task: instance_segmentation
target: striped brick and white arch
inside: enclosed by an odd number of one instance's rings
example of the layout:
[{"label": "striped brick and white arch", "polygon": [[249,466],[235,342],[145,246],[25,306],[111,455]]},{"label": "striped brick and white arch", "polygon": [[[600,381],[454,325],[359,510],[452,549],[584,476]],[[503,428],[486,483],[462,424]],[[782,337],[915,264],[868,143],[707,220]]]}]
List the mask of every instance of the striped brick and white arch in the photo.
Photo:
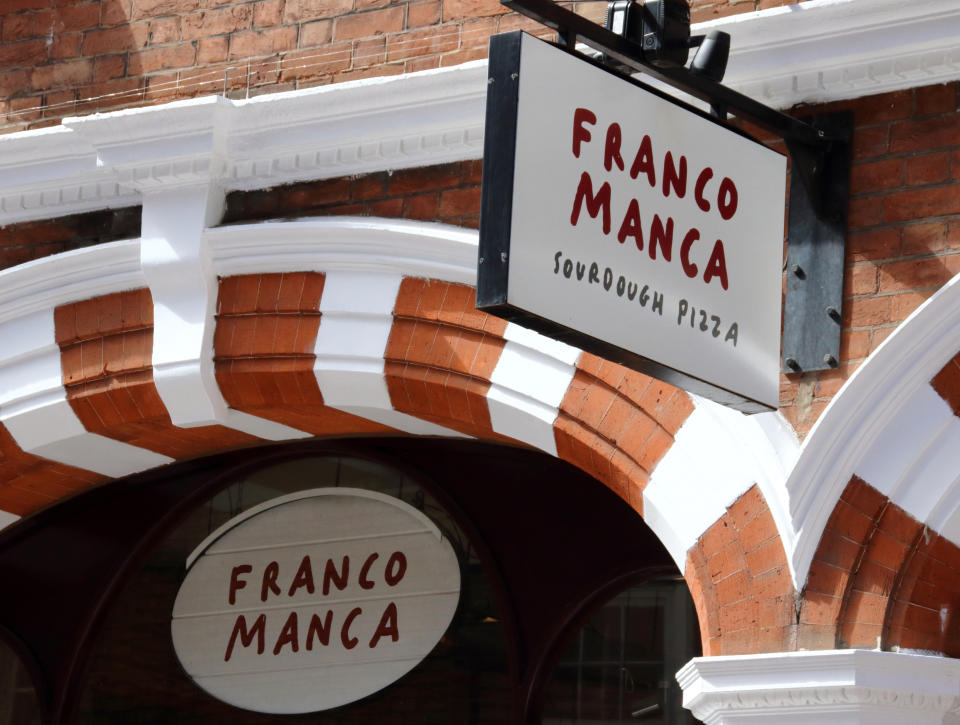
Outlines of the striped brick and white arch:
[{"label": "striped brick and white arch", "polygon": [[960,274],[947,283],[909,317],[854,374],[830,404],[810,434],[787,483],[795,529],[802,532],[793,554],[796,571],[807,583],[800,614],[801,648],[857,647],[910,650],[960,655],[960,581],[955,574],[960,565],[960,318]]},{"label": "striped brick and white arch", "polygon": [[688,576],[700,609],[721,607],[713,598],[713,578],[703,564],[729,542],[710,550],[703,533],[731,519],[731,506],[747,506],[748,516],[733,514],[738,525],[759,533],[742,555],[772,550],[739,568],[753,576],[776,570],[781,590],[790,588],[778,491],[790,461],[793,440],[778,416],[741,416],[655,380],[475,310],[476,231],[434,224],[364,218],[327,218],[203,229],[195,249],[172,254],[170,239],[148,234],[153,225],[145,208],[144,237],[71,252],[0,272],[0,337],[13,343],[0,350],[0,507],[7,522],[98,483],[187,458],[270,441],[359,434],[393,434],[469,437],[535,447],[580,467],[617,493],[646,519]]}]

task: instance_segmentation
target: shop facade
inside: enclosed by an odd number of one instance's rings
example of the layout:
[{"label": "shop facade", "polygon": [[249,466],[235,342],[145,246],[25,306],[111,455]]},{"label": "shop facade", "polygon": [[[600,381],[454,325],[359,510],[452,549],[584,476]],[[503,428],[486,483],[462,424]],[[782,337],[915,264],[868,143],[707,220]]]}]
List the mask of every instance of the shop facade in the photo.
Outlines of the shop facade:
[{"label": "shop facade", "polygon": [[[780,376],[780,411],[748,416],[475,309],[486,85],[485,37],[526,23],[493,7],[433,3],[316,9],[277,0],[203,8],[194,3],[89,3],[73,9],[19,6],[2,23],[27,35],[4,42],[19,89],[8,92],[8,121],[45,125],[0,137],[0,547],[0,569],[11,593],[0,600],[0,631],[7,646],[8,722],[32,707],[42,722],[176,722],[265,721],[210,696],[182,663],[169,640],[173,602],[187,575],[187,559],[211,532],[275,498],[340,487],[393,498],[425,516],[453,547],[461,582],[452,622],[408,673],[351,701],[305,711],[303,722],[694,722],[951,722],[960,703],[955,612],[960,596],[956,437],[960,392],[957,281],[960,223],[959,11],[948,2],[820,1],[770,8],[694,4],[694,32],[719,26],[734,37],[727,84],[800,117],[851,110],[854,128],[840,357],[833,370]],[[69,110],[94,110],[81,96],[95,72],[120,58],[142,95],[123,111],[56,119],[56,83],[73,87]],[[53,13],[65,49],[78,42],[78,59],[49,59],[24,76],[17,68],[44,11]],[[149,57],[173,58],[193,47],[190,71],[148,66]],[[272,81],[263,56],[239,54],[253,38],[271,37]],[[292,654],[294,639],[280,618],[271,633],[277,653]],[[367,650],[394,635],[392,618],[382,613]],[[338,619],[327,639],[346,647],[357,631]],[[201,61],[200,51],[223,43],[233,59]],[[169,101],[154,92],[172,73],[178,77]],[[239,644],[248,652],[256,636],[247,629]],[[775,150],[782,142],[752,129]]]}]

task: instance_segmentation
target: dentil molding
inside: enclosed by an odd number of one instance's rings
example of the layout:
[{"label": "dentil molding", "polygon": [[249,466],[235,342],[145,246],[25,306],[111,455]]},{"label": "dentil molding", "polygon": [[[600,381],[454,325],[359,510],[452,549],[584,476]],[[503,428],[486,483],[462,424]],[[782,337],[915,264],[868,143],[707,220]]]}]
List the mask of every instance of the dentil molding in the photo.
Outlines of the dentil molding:
[{"label": "dentil molding", "polygon": [[695,658],[677,673],[677,679],[684,692],[684,706],[706,725],[733,725],[781,722],[791,725],[830,725],[837,722],[846,725],[924,725],[945,722],[946,715],[956,713],[960,700],[960,661],[943,657],[864,650],[830,650],[754,655]]},{"label": "dentil molding", "polygon": [[[0,136],[0,224],[138,204],[143,194],[163,188],[211,181],[223,190],[263,188],[279,184],[480,158],[482,154],[487,68],[485,60],[399,76],[375,78],[240,100],[208,97],[64,120],[59,127]],[[784,108],[803,102],[823,102],[960,79],[960,4],[944,0],[812,0],[802,3],[728,17],[694,26],[694,34],[718,28],[732,34],[732,53],[724,83],[769,105]]]}]

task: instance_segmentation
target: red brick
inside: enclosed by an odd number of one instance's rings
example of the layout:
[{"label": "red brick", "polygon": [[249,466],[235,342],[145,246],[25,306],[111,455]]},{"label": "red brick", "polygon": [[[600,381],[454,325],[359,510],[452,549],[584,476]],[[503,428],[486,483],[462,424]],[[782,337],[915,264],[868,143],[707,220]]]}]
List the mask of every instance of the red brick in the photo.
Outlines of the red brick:
[{"label": "red brick", "polygon": [[873,158],[886,153],[889,148],[889,139],[890,131],[888,125],[870,128],[856,128],[853,139],[853,159],[862,159]]},{"label": "red brick", "polygon": [[70,59],[75,58],[81,54],[80,50],[82,42],[82,34],[78,32],[76,33],[61,34],[53,38],[48,50],[48,55],[50,60]]},{"label": "red brick", "polygon": [[135,23],[133,24],[107,29],[91,30],[84,34],[82,51],[85,56],[97,56],[139,49],[145,46],[149,40],[149,23]]},{"label": "red brick", "polygon": [[180,15],[195,10],[197,6],[197,0],[132,0],[132,7],[131,20],[137,20],[148,18],[153,18],[165,15]]},{"label": "red brick", "polygon": [[445,218],[478,213],[480,205],[480,187],[462,189],[456,189],[442,192],[440,197],[439,214],[440,218]]},{"label": "red brick", "polygon": [[260,31],[246,31],[235,33],[230,36],[229,58],[234,59],[268,55],[287,50],[295,46],[297,35],[297,26],[286,26]]},{"label": "red brick", "polygon": [[61,6],[54,9],[49,20],[42,15],[37,19],[45,35],[52,33],[60,33],[86,30],[97,27],[100,22],[101,9],[98,2],[89,4],[72,6]]},{"label": "red brick", "polygon": [[857,295],[866,295],[876,293],[878,288],[878,268],[873,264],[861,264],[847,267],[844,277],[843,293],[845,297]]},{"label": "red brick", "polygon": [[32,66],[46,60],[46,44],[44,40],[29,40],[10,44],[0,45],[0,67],[10,69],[20,66]]},{"label": "red brick", "polygon": [[253,21],[254,27],[259,28],[278,25],[282,22],[282,13],[284,5],[284,0],[262,0],[254,6],[254,16]]},{"label": "red brick", "polygon": [[879,288],[881,292],[912,290],[927,287],[940,286],[951,278],[956,272],[960,261],[954,254],[946,257],[937,257],[884,263],[880,268]]},{"label": "red brick", "polygon": [[338,41],[364,38],[396,32],[403,28],[404,16],[404,7],[396,6],[390,8],[342,16],[334,21],[333,38]]},{"label": "red brick", "polygon": [[130,0],[101,0],[100,5],[100,18],[99,22],[100,26],[105,27],[128,23],[130,20]]},{"label": "red brick", "polygon": [[45,66],[37,66],[31,75],[31,83],[34,89],[46,89],[67,86],[78,86],[91,82],[93,74],[93,65],[91,61],[86,59],[79,59]]},{"label": "red brick", "polygon": [[222,62],[227,59],[229,38],[225,37],[210,38],[200,39],[197,44],[197,57],[196,62],[200,65],[207,65]]},{"label": "red brick", "polygon": [[918,116],[948,113],[957,109],[957,86],[953,83],[923,87],[915,89],[914,94],[915,100],[914,115]]},{"label": "red brick", "polygon": [[417,56],[428,55],[456,50],[459,45],[459,33],[454,26],[449,28],[442,26],[443,30],[439,32],[433,28],[414,30],[389,36],[387,48],[389,62],[406,59]]},{"label": "red brick", "polygon": [[509,9],[502,5],[496,0],[443,0],[443,21],[447,22],[453,20],[491,16],[509,13]]},{"label": "red brick", "polygon": [[899,159],[888,159],[866,163],[856,164],[851,168],[851,194],[857,194],[894,188],[901,186],[903,179],[903,161]]},{"label": "red brick", "polygon": [[413,2],[408,5],[407,10],[407,28],[411,29],[436,25],[440,22],[441,10],[441,4],[440,0],[427,0],[425,1]]},{"label": "red brick", "polygon": [[300,22],[338,16],[353,9],[354,0],[287,0],[284,7],[282,23]]},{"label": "red brick", "polygon": [[890,151],[896,153],[914,151],[926,151],[938,148],[960,145],[960,127],[955,116],[951,115],[947,115],[920,121],[910,121],[894,125],[891,130],[890,143]]},{"label": "red brick", "polygon": [[852,231],[848,233],[847,242],[847,259],[852,262],[888,258],[898,255],[900,247],[900,232],[898,228],[888,227],[864,231]]},{"label": "red brick", "polygon": [[331,41],[332,37],[333,20],[322,20],[302,24],[300,28],[299,43],[299,47],[306,48],[325,45]]},{"label": "red brick", "polygon": [[184,44],[153,49],[131,54],[128,63],[129,73],[150,73],[160,70],[176,68],[186,68],[194,65],[196,56],[196,50],[193,44]]},{"label": "red brick", "polygon": [[950,162],[950,153],[946,152],[927,154],[907,159],[906,166],[906,181],[909,186],[929,184],[945,181],[949,178]]},{"label": "red brick", "polygon": [[182,18],[182,32],[184,40],[190,40],[217,35],[226,34],[250,28],[252,24],[253,12],[253,5],[241,5],[239,6],[231,6],[187,15]]}]

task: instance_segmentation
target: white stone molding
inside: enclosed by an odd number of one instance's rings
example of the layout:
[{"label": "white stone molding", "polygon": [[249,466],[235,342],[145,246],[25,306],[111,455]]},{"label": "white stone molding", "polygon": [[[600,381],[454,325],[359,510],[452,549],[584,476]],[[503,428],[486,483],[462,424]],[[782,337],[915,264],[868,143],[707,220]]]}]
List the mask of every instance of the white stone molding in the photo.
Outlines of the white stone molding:
[{"label": "white stone molding", "polygon": [[[208,97],[65,120],[60,127],[0,136],[0,224],[138,204],[145,190],[210,180],[223,189],[253,189],[293,182],[480,158],[482,154],[487,67],[483,59],[452,67],[396,76],[367,79],[240,100]],[[960,5],[944,0],[812,0],[802,3],[736,15],[693,26],[693,34],[719,28],[732,34],[732,50],[724,84],[780,109],[802,102],[823,102],[957,80],[960,76]]]},{"label": "white stone molding", "polygon": [[392,406],[385,377],[385,351],[393,323],[393,311],[401,281],[401,276],[350,272],[327,272],[320,304],[321,319],[315,346],[316,357],[314,371],[325,405],[416,435],[465,437],[456,431],[396,410]]},{"label": "white stone molding", "polygon": [[557,451],[554,427],[560,405],[575,374],[575,365],[581,353],[579,349],[509,322],[504,333],[506,343],[491,377],[491,385],[486,396],[492,427],[495,432],[517,439],[555,456]]},{"label": "white stone molding", "polygon": [[20,448],[28,453],[111,477],[118,477],[160,466],[173,461],[169,457],[87,431],[69,404],[62,381],[61,353],[55,338],[54,311],[52,307],[0,323],[0,338],[6,342],[0,354],[0,421]]},{"label": "white stone molding", "polygon": [[311,437],[309,433],[229,408],[215,379],[213,348],[218,281],[203,232],[222,207],[222,197],[212,184],[195,184],[148,192],[144,198],[142,229],[141,262],[154,302],[154,321],[152,362],[155,385],[174,425],[185,428],[219,424],[268,440],[282,440]]},{"label": "white stone molding", "polygon": [[87,432],[67,401],[62,381],[60,350],[55,338],[54,311],[56,306],[91,297],[145,286],[145,279],[139,266],[139,240],[106,244],[56,255],[0,271],[0,396],[0,419],[20,448],[29,453],[108,476],[121,476],[169,463],[172,459],[151,451]]},{"label": "white stone molding", "polygon": [[140,240],[119,241],[88,247],[35,260],[0,271],[0,323],[18,319],[65,304],[109,293],[146,287],[146,279],[140,266]]},{"label": "white stone molding", "polygon": [[789,554],[795,538],[787,508],[784,483],[799,451],[799,443],[789,425],[778,412],[747,416],[697,396],[691,396],[696,407],[676,435],[674,443],[654,470],[643,494],[645,521],[662,541],[682,572],[685,568],[687,552],[710,526],[725,514],[727,509],[754,485],[758,485],[769,507],[785,549]]},{"label": "white stone molding", "polygon": [[955,467],[958,431],[948,407],[930,387],[929,382],[960,349],[960,274],[947,283],[905,320],[852,375],[841,390],[836,394],[807,437],[786,485],[793,528],[798,534],[796,548],[788,553],[800,582],[804,581],[828,518],[852,476],[856,473],[922,522],[944,526],[944,533],[960,546],[959,515],[960,493]]},{"label": "white stone molding", "polygon": [[817,103],[889,92],[905,88],[950,82],[960,77],[960,4],[946,0],[813,0],[752,13],[739,14],[694,26],[694,33],[720,29],[731,34],[731,54],[723,83],[770,106],[785,108],[800,103]]},{"label": "white stone molding", "polygon": [[475,286],[478,236],[476,231],[442,224],[364,217],[316,217],[307,219],[220,227],[206,230],[205,236],[216,272],[221,276],[269,272],[306,271],[340,271],[431,278]]},{"label": "white stone molding", "polygon": [[0,530],[1,530],[11,525],[20,519],[21,517],[15,514],[0,510]]},{"label": "white stone molding", "polygon": [[684,706],[706,725],[757,725],[775,722],[793,725],[904,725],[931,725],[954,721],[945,719],[957,711],[960,704],[960,661],[943,657],[864,650],[829,650],[702,658],[693,659],[678,672],[677,679],[684,692]]}]

